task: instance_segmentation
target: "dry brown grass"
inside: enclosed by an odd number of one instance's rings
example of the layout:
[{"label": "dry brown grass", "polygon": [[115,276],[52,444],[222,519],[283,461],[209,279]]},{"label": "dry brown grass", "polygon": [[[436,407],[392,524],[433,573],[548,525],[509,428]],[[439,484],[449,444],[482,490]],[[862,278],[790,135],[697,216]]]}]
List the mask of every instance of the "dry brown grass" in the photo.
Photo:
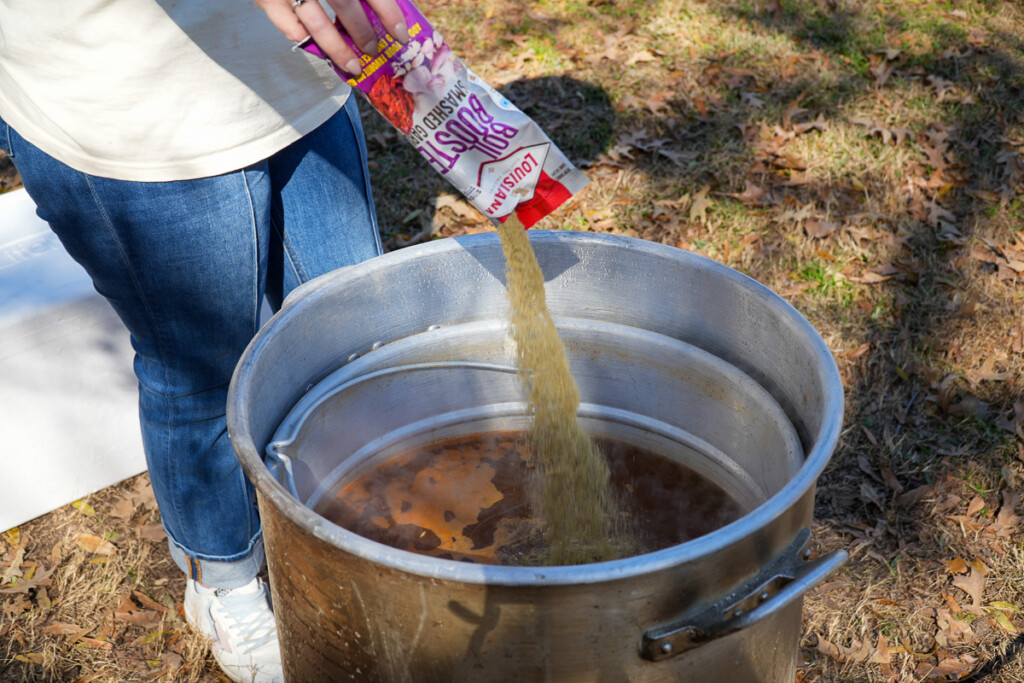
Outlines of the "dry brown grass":
[{"label": "dry brown grass", "polygon": [[153,523],[157,515],[146,475],[144,474],[0,535],[0,573],[14,571],[0,596],[0,681],[76,681],[80,683],[165,680],[212,683],[228,680],[220,674],[204,640],[185,627],[181,604],[185,580],[172,562]]},{"label": "dry brown grass", "polygon": [[[746,272],[782,294],[812,321],[836,355],[847,391],[846,421],[840,446],[819,485],[814,544],[820,552],[845,547],[852,561],[806,599],[801,681],[1024,680],[1024,665],[1016,653],[1024,642],[1024,537],[1017,518],[1024,486],[1024,339],[1019,312],[1024,296],[1024,159],[1024,11],[1006,0],[969,0],[951,5],[914,0],[878,3],[855,0],[662,0],[431,2],[422,5],[468,64],[536,118],[593,180],[591,187],[558,218],[562,227],[639,236],[701,253]],[[48,611],[31,595],[29,610],[10,616],[12,596],[0,595],[0,656],[42,652],[44,664],[2,664],[28,680],[67,680],[96,673],[117,681],[148,675],[111,651],[96,650],[41,631],[55,619],[103,629],[104,617],[130,588],[159,600],[180,600],[181,583],[162,548],[139,541],[104,515],[102,497],[94,519],[66,508],[24,527],[29,560],[55,570]],[[388,246],[488,229],[488,225],[378,119],[366,117],[378,209]],[[182,657],[179,681],[214,676],[205,657],[166,639],[144,647],[151,662],[168,652]],[[122,534],[107,565],[93,563],[68,540],[82,528]],[[53,546],[61,547],[59,563],[48,558]]]}]

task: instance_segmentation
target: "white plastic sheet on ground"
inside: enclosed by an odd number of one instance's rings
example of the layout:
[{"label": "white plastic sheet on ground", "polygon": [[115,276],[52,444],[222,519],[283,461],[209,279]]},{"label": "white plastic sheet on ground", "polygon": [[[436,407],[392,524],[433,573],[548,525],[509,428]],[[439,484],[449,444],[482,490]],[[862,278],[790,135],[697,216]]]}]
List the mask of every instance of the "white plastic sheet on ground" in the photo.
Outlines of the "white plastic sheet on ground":
[{"label": "white plastic sheet on ground", "polygon": [[35,206],[23,189],[0,195],[0,449],[0,532],[146,470],[139,430],[136,381],[132,369],[133,354],[128,333],[111,308],[95,291],[83,269],[69,257],[47,224],[35,215]]}]

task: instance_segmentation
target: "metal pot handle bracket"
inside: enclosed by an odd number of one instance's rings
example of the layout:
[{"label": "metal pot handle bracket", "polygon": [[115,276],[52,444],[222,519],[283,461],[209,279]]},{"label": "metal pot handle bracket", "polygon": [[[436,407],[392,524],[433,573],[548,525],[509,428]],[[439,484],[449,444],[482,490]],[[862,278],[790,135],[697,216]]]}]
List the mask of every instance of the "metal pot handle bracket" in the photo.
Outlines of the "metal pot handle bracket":
[{"label": "metal pot handle bracket", "polygon": [[771,564],[745,585],[716,602],[698,611],[687,614],[672,623],[647,630],[643,635],[640,654],[645,660],[656,661],[666,659],[751,626],[773,614],[801,596],[843,565],[849,559],[846,550],[837,550],[810,562],[811,550],[805,547],[811,538],[809,529],[802,529],[787,549]]}]

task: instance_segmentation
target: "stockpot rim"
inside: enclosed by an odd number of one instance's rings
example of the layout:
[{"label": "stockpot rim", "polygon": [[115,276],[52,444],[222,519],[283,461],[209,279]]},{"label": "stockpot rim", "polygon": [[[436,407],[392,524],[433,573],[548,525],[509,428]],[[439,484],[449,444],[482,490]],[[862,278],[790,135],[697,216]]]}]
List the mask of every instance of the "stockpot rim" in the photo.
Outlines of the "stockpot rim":
[{"label": "stockpot rim", "polygon": [[258,363],[259,355],[282,317],[301,315],[304,308],[314,306],[323,287],[340,288],[379,269],[400,267],[403,262],[435,257],[450,251],[471,250],[477,242],[498,241],[497,232],[446,238],[408,247],[332,272],[310,281],[286,300],[281,310],[253,337],[238,362],[230,384],[227,405],[228,433],[240,463],[262,498],[293,523],[343,551],[384,566],[433,579],[483,585],[519,587],[590,584],[635,577],[686,564],[742,541],[755,531],[770,525],[812,490],[833,453],[842,428],[844,403],[842,383],[835,360],[817,330],[787,301],[751,277],[711,259],[687,251],[637,238],[562,230],[531,230],[531,242],[582,240],[584,244],[619,245],[655,258],[677,260],[687,268],[708,270],[747,289],[801,329],[815,355],[814,362],[825,390],[821,426],[812,437],[813,447],[792,479],[767,501],[739,519],[703,536],[662,550],[613,561],[571,566],[526,567],[471,564],[421,555],[383,545],[335,525],[300,503],[268,470],[248,428],[249,406],[243,401],[245,388]]}]

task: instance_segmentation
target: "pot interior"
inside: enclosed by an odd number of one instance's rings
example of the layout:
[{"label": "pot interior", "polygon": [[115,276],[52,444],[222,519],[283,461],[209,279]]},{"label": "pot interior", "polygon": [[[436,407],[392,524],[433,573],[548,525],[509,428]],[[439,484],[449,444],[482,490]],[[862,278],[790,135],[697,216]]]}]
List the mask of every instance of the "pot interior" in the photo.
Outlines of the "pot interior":
[{"label": "pot interior", "polygon": [[[395,457],[428,444],[472,434],[517,432],[529,428],[512,348],[503,320],[487,320],[434,328],[377,347],[345,364],[313,386],[284,419],[267,449],[267,463],[303,505],[324,512],[345,484],[369,473]],[[689,469],[725,495],[723,506],[736,512],[721,517],[724,524],[763,505],[791,479],[804,461],[797,431],[773,397],[740,369],[690,344],[658,333],[602,321],[559,318],[556,322],[581,394],[580,422],[595,439],[605,439],[660,456]],[[695,492],[680,489],[673,494],[684,499]]]}]

